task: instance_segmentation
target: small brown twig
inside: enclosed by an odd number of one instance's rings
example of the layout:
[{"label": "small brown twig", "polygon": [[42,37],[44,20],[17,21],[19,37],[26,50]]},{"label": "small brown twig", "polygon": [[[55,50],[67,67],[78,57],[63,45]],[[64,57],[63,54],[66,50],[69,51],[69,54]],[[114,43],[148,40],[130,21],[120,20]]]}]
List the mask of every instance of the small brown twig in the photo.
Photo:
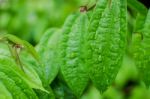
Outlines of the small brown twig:
[{"label": "small brown twig", "polygon": [[18,44],[15,44],[13,47],[14,52],[15,56],[15,60],[16,62],[20,67],[23,72],[25,72],[23,68],[23,66],[20,59],[19,54],[19,53],[22,48],[22,46]]}]

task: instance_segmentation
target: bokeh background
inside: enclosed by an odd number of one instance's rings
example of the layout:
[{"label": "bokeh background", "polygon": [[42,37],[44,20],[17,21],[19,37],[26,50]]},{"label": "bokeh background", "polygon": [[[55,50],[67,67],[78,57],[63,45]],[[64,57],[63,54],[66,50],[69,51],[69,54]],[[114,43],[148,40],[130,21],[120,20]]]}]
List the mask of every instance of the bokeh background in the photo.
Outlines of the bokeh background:
[{"label": "bokeh background", "polygon": [[[0,33],[10,33],[18,36],[23,39],[28,41],[34,45],[38,42],[41,36],[48,28],[55,27],[60,27],[63,25],[64,21],[69,14],[77,10],[78,10],[79,6],[81,6],[81,1],[83,0],[0,0]],[[148,0],[141,0],[139,1],[143,2],[148,8],[150,4],[150,1]]]},{"label": "bokeh background", "polygon": [[65,19],[68,15],[69,14],[77,10],[78,10],[79,5],[80,5],[78,0],[36,0],[0,0],[0,33],[10,33],[18,36],[21,38],[26,40],[30,42],[34,45],[38,42],[41,36],[48,28],[53,27],[61,27],[64,22]]}]

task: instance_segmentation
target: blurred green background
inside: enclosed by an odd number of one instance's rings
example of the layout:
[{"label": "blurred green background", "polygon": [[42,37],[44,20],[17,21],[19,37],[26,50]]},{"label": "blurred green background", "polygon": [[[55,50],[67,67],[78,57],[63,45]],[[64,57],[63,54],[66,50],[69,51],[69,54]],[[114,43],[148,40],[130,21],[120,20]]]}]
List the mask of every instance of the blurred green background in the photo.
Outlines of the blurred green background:
[{"label": "blurred green background", "polygon": [[77,0],[0,0],[0,33],[9,33],[14,34],[20,37],[21,38],[26,40],[30,42],[34,45],[38,42],[41,36],[48,28],[53,27],[61,27],[64,22],[65,18],[71,13],[77,10],[78,10],[78,8],[79,4]]},{"label": "blurred green background", "polygon": [[[69,14],[75,11],[79,10],[79,6],[80,6],[84,3],[85,3],[91,0],[88,0],[0,0],[0,33],[10,33],[18,36],[23,39],[28,41],[34,45],[36,45],[38,42],[43,33],[49,28],[54,27],[60,27],[63,25],[64,21]],[[128,29],[130,33],[131,33],[133,29],[133,25],[135,20],[136,12],[130,9],[130,11],[128,14]],[[141,0],[139,1],[144,3],[147,0]],[[92,0],[90,1],[95,1],[97,0]],[[146,2],[145,5],[146,3],[148,7],[148,5]],[[128,35],[130,36],[129,38],[132,36]]]}]

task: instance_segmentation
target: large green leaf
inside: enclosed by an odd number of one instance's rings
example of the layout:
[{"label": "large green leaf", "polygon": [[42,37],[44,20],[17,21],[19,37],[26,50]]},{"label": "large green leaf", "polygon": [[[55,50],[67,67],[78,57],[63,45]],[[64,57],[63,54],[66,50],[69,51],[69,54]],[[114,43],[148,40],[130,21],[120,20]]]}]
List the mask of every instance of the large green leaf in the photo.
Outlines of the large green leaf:
[{"label": "large green leaf", "polygon": [[126,37],[127,28],[126,19],[126,13],[127,15],[126,8],[127,10],[126,0],[99,0],[94,10],[93,15],[91,18],[89,26],[86,41],[87,39],[86,52],[86,60],[87,66],[89,73],[91,79],[95,86],[102,92],[104,92],[113,82],[114,81],[117,74],[122,63],[124,54],[125,53]]},{"label": "large green leaf", "polygon": [[83,13],[77,14],[73,14],[71,15],[67,18],[62,30],[62,37],[60,45],[60,52],[61,72],[64,78],[64,79],[70,88],[74,93],[77,97],[80,97],[85,89],[88,83],[89,79],[88,74],[86,70],[84,55],[85,50],[84,49],[84,37],[87,32],[88,18],[85,12]]}]

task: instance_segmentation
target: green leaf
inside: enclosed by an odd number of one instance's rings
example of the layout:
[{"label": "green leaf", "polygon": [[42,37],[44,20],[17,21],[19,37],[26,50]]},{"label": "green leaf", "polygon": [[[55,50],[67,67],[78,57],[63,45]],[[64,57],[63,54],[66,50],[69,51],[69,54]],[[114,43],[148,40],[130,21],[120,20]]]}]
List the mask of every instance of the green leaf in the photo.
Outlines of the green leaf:
[{"label": "green leaf", "polygon": [[80,14],[73,14],[68,17],[63,27],[62,32],[62,37],[60,45],[60,57],[61,65],[60,63],[61,68],[61,72],[64,78],[64,79],[70,88],[77,97],[79,97],[81,96],[83,92],[86,87],[89,80],[88,74],[87,73],[85,64],[83,47],[84,47],[84,36],[86,33],[87,32],[88,18],[85,12]]},{"label": "green leaf", "polygon": [[127,27],[126,16],[126,9],[127,5],[126,4],[126,0],[99,0],[93,13],[93,15],[90,21],[90,25],[89,25],[87,37],[86,53],[86,60],[87,66],[89,73],[91,79],[95,86],[102,92],[104,92],[113,82],[114,81],[117,74],[122,63],[123,57],[125,52],[126,36]]},{"label": "green leaf", "polygon": [[43,75],[45,79],[43,82],[45,86],[49,85],[54,79],[56,76],[59,70],[59,64],[58,64],[59,62],[58,57],[57,57],[59,53],[57,49],[58,49],[58,44],[60,40],[61,35],[61,31],[58,29],[53,28],[48,30],[46,30],[48,31],[44,34],[39,43],[36,47],[37,52],[38,52],[40,57],[43,64],[43,67],[41,68],[44,72],[44,75]]},{"label": "green leaf", "polygon": [[51,86],[52,86],[53,93],[54,91],[55,97],[57,99],[76,99],[76,97],[66,84],[59,79],[57,78],[52,82]]},{"label": "green leaf", "polygon": [[54,95],[53,91],[50,86],[48,86],[44,88],[49,91],[49,93],[45,93],[45,92],[39,90],[35,90],[36,94],[37,92],[38,99],[55,99],[55,95]]},{"label": "green leaf", "polygon": [[48,93],[50,93],[46,90],[45,90],[40,79],[38,74],[36,72],[32,67],[29,66],[31,65],[24,65],[24,67],[25,75],[26,75],[24,80],[29,84],[32,88],[39,89]]},{"label": "green leaf", "polygon": [[25,65],[24,64],[24,68],[23,66],[25,72],[24,72],[15,64],[14,60],[9,57],[5,56],[2,57],[1,55],[0,59],[0,63],[6,66],[10,66],[8,67],[10,68],[16,72],[31,88],[39,89],[46,92],[49,92],[47,91],[43,88],[42,83],[38,75],[32,67]]},{"label": "green leaf", "polygon": [[145,15],[147,13],[147,9],[144,5],[144,4],[141,3],[137,0],[127,0],[128,6],[132,8],[134,10],[140,13],[141,14]]},{"label": "green leaf", "polygon": [[143,34],[141,33],[144,27],[144,25],[147,14],[143,15],[143,14],[138,13],[136,19],[135,26],[134,27],[134,31],[132,32],[136,33]]},{"label": "green leaf", "polygon": [[33,99],[37,99],[37,96],[36,95],[31,88],[31,86],[30,88],[28,84],[27,86],[27,83],[15,72],[17,71],[11,70],[13,69],[8,66],[11,66],[6,63],[4,64],[1,60],[0,62],[1,67],[0,65],[0,71],[4,72],[8,77],[14,81],[17,86],[19,86],[23,93],[24,92],[27,96],[28,98]]},{"label": "green leaf", "polygon": [[0,81],[0,99],[13,99],[11,94],[7,89],[4,84]]},{"label": "green leaf", "polygon": [[5,42],[9,41],[7,42],[15,45],[18,44],[19,44],[19,45],[24,47],[39,63],[40,61],[39,57],[36,51],[32,45],[26,41],[24,40],[22,40],[15,36],[10,34],[1,34],[0,37],[0,41],[5,41],[3,42],[7,41]]},{"label": "green leaf", "polygon": [[26,95],[22,92],[19,86],[17,86],[13,80],[9,78],[6,74],[0,71],[0,80],[5,86],[12,95],[13,99],[21,99],[19,98],[24,99],[28,99]]}]

